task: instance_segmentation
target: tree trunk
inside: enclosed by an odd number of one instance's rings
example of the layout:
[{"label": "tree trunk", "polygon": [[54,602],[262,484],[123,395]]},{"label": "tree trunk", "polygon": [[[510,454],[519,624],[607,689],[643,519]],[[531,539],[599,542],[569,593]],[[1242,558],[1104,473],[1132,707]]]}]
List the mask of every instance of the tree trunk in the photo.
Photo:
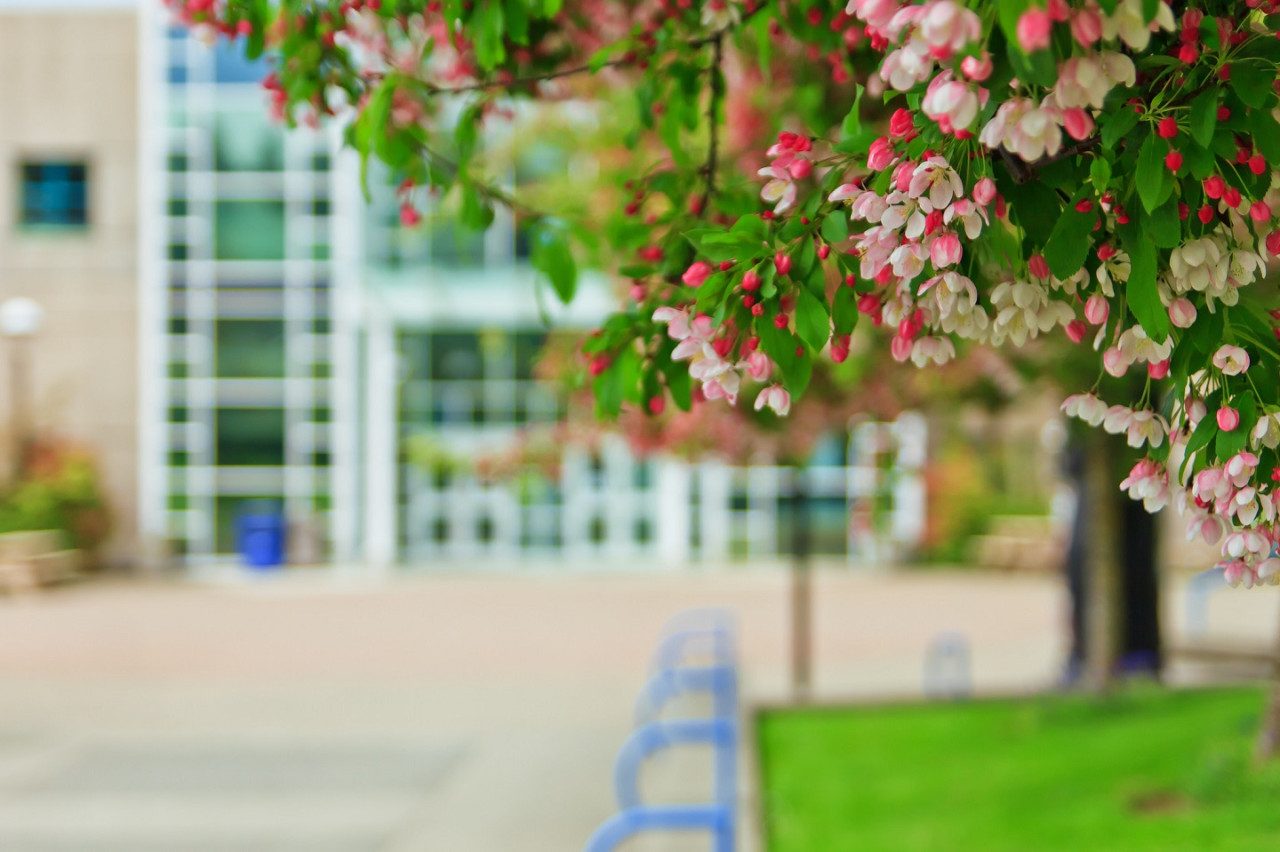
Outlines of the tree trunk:
[{"label": "tree trunk", "polygon": [[794,466],[793,470],[793,511],[791,579],[792,675],[793,696],[798,703],[808,699],[811,688],[812,646],[812,594],[810,564],[810,539],[808,494],[802,466]]},{"label": "tree trunk", "polygon": [[1274,650],[1276,657],[1272,662],[1272,677],[1270,687],[1270,694],[1256,745],[1256,757],[1261,761],[1274,759],[1280,755],[1280,626],[1276,632],[1276,642]]},{"label": "tree trunk", "polygon": [[1119,542],[1120,531],[1113,493],[1117,487],[1114,481],[1111,446],[1107,435],[1097,432],[1090,435],[1085,461],[1086,510],[1088,514],[1087,538],[1085,544],[1087,580],[1084,587],[1087,601],[1084,620],[1087,639],[1085,643],[1086,661],[1085,681],[1088,687],[1097,691],[1105,691],[1112,684],[1119,643],[1119,599],[1120,585]]}]

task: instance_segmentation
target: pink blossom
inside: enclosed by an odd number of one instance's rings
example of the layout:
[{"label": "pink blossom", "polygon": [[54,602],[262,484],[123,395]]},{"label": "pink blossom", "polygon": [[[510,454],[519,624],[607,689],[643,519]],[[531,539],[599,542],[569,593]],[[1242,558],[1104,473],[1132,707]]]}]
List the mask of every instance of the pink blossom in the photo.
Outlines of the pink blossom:
[{"label": "pink blossom", "polygon": [[845,10],[847,14],[855,16],[878,30],[885,29],[901,5],[901,0],[849,0]]},{"label": "pink blossom", "polygon": [[1225,375],[1231,376],[1238,375],[1246,371],[1250,365],[1249,353],[1240,347],[1231,345],[1222,345],[1214,354],[1212,358],[1212,364]]},{"label": "pink blossom", "polygon": [[791,400],[789,393],[781,385],[771,385],[763,390],[757,395],[754,406],[758,412],[767,406],[778,416],[785,416],[790,412]]},{"label": "pink blossom", "polygon": [[1148,458],[1143,458],[1133,467],[1127,477],[1120,484],[1121,490],[1127,491],[1130,498],[1143,501],[1144,507],[1148,512],[1157,512],[1167,504],[1168,496],[1168,474],[1162,465]]},{"label": "pink blossom", "polygon": [[1024,11],[1017,22],[1016,33],[1019,44],[1024,52],[1029,53],[1049,47],[1050,38],[1053,21],[1048,12],[1043,9],[1033,7]]},{"label": "pink blossom", "polygon": [[892,339],[890,349],[891,355],[895,361],[904,362],[910,358],[912,349],[914,344],[911,338],[899,335],[895,335]]},{"label": "pink blossom", "polygon": [[1169,360],[1167,359],[1157,362],[1152,362],[1148,364],[1148,374],[1150,378],[1157,380],[1167,377],[1170,371],[1171,365]]},{"label": "pink blossom", "polygon": [[970,43],[979,40],[982,34],[982,21],[974,12],[959,5],[952,0],[932,0],[925,4],[918,20],[918,31],[921,38],[934,49],[937,54],[945,57],[961,51]]},{"label": "pink blossom", "polygon": [[954,265],[959,262],[962,256],[962,249],[960,241],[954,233],[947,232],[939,235],[932,243],[930,251],[930,257],[934,267],[940,269]]},{"label": "pink blossom", "polygon": [[1104,368],[1108,374],[1114,377],[1119,377],[1125,375],[1132,363],[1132,359],[1125,356],[1118,347],[1113,346],[1104,351],[1103,358]]},{"label": "pink blossom", "polygon": [[1094,394],[1075,394],[1067,398],[1061,405],[1061,409],[1068,417],[1076,417],[1095,427],[1101,424],[1106,416],[1108,409],[1105,403]]},{"label": "pink blossom", "polygon": [[772,370],[772,363],[768,356],[758,350],[751,353],[741,365],[752,379],[758,382],[763,382],[767,380]]},{"label": "pink blossom", "polygon": [[1042,279],[1049,279],[1051,272],[1048,263],[1042,254],[1037,253],[1032,256],[1027,264],[1030,272],[1035,278]]},{"label": "pink blossom", "polygon": [[1087,327],[1083,321],[1076,319],[1068,323],[1064,328],[1066,334],[1073,343],[1078,343],[1082,342],[1087,332]]}]

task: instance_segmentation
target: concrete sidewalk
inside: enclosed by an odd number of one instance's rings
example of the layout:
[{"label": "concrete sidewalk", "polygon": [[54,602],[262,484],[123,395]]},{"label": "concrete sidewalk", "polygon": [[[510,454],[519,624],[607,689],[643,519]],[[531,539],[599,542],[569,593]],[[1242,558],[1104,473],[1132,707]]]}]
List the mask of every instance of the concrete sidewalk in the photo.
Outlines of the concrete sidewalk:
[{"label": "concrete sidewalk", "polygon": [[[747,698],[775,700],[786,695],[787,583],[782,571],[753,569],[699,574],[404,576],[373,582],[325,574],[296,574],[262,582],[88,585],[34,598],[0,600],[0,848],[7,851],[252,852],[365,852],[564,852],[579,849],[596,825],[612,812],[612,760],[630,727],[632,709],[655,638],[666,617],[692,606],[727,605],[740,619]],[[818,697],[919,692],[924,650],[939,630],[960,630],[972,644],[976,685],[986,689],[1036,688],[1053,682],[1062,650],[1063,600],[1054,578],[935,573],[871,575],[841,570],[816,575],[816,652]],[[685,764],[653,767],[644,784],[654,796],[696,795],[706,782]],[[655,838],[645,849],[705,848],[705,839],[689,845]]]}]

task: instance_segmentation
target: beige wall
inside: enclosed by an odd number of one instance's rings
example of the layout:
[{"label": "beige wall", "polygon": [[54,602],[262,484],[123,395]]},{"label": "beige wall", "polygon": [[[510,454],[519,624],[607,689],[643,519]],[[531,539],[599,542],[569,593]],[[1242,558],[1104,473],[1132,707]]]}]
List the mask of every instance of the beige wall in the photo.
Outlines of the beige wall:
[{"label": "beige wall", "polygon": [[[137,25],[134,13],[127,10],[42,12],[0,10],[0,299],[21,295],[36,299],[46,310],[45,328],[32,344],[35,420],[38,433],[64,435],[91,446],[98,455],[112,502],[116,533],[108,552],[113,561],[129,561],[136,542],[137,425],[136,298]],[[25,157],[46,158],[59,156],[86,160],[89,167],[89,228],[80,233],[29,233],[17,226],[19,164]],[[7,341],[0,340],[0,423],[8,424],[10,408]]]}]

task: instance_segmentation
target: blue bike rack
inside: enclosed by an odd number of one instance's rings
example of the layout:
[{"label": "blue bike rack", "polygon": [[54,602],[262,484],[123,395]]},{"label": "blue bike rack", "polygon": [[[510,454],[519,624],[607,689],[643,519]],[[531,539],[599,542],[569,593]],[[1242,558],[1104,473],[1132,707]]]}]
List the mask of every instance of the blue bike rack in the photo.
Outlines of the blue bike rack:
[{"label": "blue bike rack", "polygon": [[[713,852],[734,852],[736,830],[738,677],[732,620],[724,610],[697,610],[679,614],[668,622],[652,658],[650,678],[637,700],[637,727],[620,748],[615,765],[614,780],[619,812],[604,822],[587,843],[586,852],[611,852],[626,839],[640,833],[658,830],[705,830],[711,835]],[[642,802],[639,793],[639,773],[646,759],[663,749],[687,745],[711,745],[715,755],[713,802],[702,804],[649,805]],[[712,715],[708,718],[658,719],[666,705],[679,695],[708,692],[712,697]],[[709,665],[688,665],[689,659],[710,659]]]}]

